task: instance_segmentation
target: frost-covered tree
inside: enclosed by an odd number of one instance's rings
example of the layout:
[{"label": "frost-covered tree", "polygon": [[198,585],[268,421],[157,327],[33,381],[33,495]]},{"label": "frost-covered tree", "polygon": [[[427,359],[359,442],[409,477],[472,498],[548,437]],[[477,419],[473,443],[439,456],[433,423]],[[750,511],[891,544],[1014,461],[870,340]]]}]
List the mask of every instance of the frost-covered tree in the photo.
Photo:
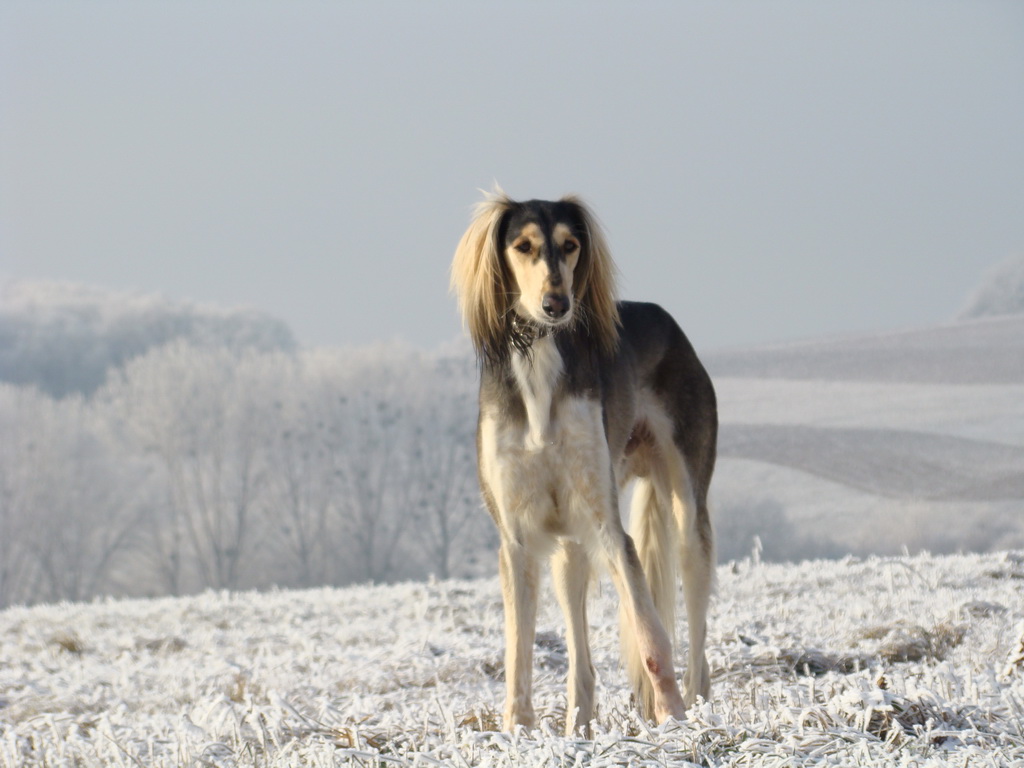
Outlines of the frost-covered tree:
[{"label": "frost-covered tree", "polygon": [[1024,257],[1018,257],[1001,263],[986,274],[980,286],[974,291],[960,315],[961,319],[965,319],[1024,313]]},{"label": "frost-covered tree", "polygon": [[57,398],[73,393],[90,394],[102,385],[108,373],[150,350],[179,339],[197,346],[234,350],[286,351],[295,349],[294,337],[284,323],[266,314],[250,310],[225,310],[143,294],[118,292],[70,283],[9,281],[0,284],[0,381],[35,386]]},{"label": "frost-covered tree", "polygon": [[348,417],[347,400],[342,386],[345,376],[328,354],[314,352],[301,355],[268,415],[272,422],[267,444],[267,492],[264,497],[268,540],[275,543],[283,575],[282,582],[302,586],[336,583],[345,578],[339,567],[338,497],[341,491],[339,479]]},{"label": "frost-covered tree", "polygon": [[153,549],[164,560],[163,569],[169,574],[177,572],[186,553],[202,586],[225,588],[240,586],[261,526],[257,519],[267,476],[263,450],[268,438],[266,417],[275,391],[274,374],[290,366],[289,356],[199,348],[179,342],[155,351],[130,363],[105,393],[123,412],[139,448],[159,461],[167,487],[171,518],[154,520]]},{"label": "frost-covered tree", "polygon": [[434,574],[447,577],[453,570],[452,561],[473,538],[475,522],[480,522],[475,486],[473,377],[469,360],[441,360],[400,346],[384,345],[357,350],[322,350],[302,353],[294,381],[275,408],[278,419],[269,447],[268,530],[296,583],[383,581]]},{"label": "frost-covered tree", "polygon": [[79,397],[55,401],[33,390],[5,388],[0,403],[5,427],[4,452],[0,476],[0,530],[0,597],[3,601],[80,600],[110,589],[110,575],[131,541],[139,519],[132,463],[119,456],[92,404]]},{"label": "frost-covered tree", "polygon": [[407,444],[410,408],[404,397],[415,380],[409,362],[386,352],[372,361],[354,359],[350,361],[350,375],[345,392],[346,424],[343,450],[338,469],[338,503],[342,549],[353,580],[379,582],[391,580],[396,576],[398,546],[404,534],[411,490],[402,471],[402,450]]},{"label": "frost-covered tree", "polygon": [[34,538],[38,521],[33,514],[39,503],[37,499],[42,490],[34,454],[37,449],[36,430],[44,404],[44,397],[32,390],[0,385],[0,608],[19,602],[31,602],[37,597],[36,590],[39,581],[29,544]]},{"label": "frost-covered tree", "polygon": [[470,544],[475,523],[486,522],[479,503],[476,482],[475,417],[476,401],[472,375],[464,370],[468,360],[439,360],[432,368],[416,394],[411,443],[405,454],[408,483],[416,492],[410,508],[415,540],[423,550],[425,567],[438,578],[448,579],[454,574],[460,547]]}]

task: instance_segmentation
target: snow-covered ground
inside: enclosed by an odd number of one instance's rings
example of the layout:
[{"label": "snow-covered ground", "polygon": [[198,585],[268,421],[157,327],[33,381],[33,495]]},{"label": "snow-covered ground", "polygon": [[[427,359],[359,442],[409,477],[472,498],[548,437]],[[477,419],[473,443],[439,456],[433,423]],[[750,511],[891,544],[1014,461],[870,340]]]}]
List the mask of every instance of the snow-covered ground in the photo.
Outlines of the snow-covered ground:
[{"label": "snow-covered ground", "polygon": [[593,589],[591,617],[600,709],[593,741],[563,738],[565,658],[562,620],[549,594],[543,604],[537,630],[535,691],[541,728],[513,736],[495,732],[502,699],[502,611],[497,582],[492,580],[268,593],[209,593],[193,597],[13,608],[0,613],[0,766],[104,766],[567,765],[800,765],[1009,766],[1024,762],[1023,552],[965,556],[878,558],[776,565],[747,560],[722,566],[709,636],[714,699],[691,710],[686,721],[656,728],[636,720],[618,661],[615,601],[606,580]]}]

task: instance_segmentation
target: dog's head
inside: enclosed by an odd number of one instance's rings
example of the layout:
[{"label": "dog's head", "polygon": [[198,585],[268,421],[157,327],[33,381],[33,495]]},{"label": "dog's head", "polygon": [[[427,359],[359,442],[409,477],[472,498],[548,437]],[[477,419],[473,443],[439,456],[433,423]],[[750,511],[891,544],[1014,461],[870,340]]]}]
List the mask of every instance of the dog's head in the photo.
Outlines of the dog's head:
[{"label": "dog's head", "polygon": [[531,200],[511,206],[499,229],[498,241],[515,287],[513,311],[541,326],[559,327],[571,323],[575,307],[572,290],[575,270],[586,234],[579,204],[565,201],[553,202]]},{"label": "dog's head", "polygon": [[508,332],[514,316],[542,328],[557,330],[579,324],[588,336],[607,352],[617,345],[618,322],[612,262],[597,222],[583,202],[569,196],[558,201],[514,201],[498,192],[481,203],[456,252],[452,267],[452,288],[457,292],[464,319],[478,353],[486,357],[502,357],[508,349]]}]

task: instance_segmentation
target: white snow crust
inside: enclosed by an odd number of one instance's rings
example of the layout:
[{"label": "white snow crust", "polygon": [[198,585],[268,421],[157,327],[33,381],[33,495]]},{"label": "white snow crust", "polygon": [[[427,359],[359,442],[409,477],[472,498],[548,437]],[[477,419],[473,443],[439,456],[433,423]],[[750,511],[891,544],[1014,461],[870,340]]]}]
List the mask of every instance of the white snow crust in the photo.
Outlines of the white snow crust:
[{"label": "white snow crust", "polygon": [[550,593],[542,601],[535,654],[535,696],[541,726],[512,736],[497,732],[502,701],[502,607],[496,579],[267,593],[208,593],[193,597],[16,607],[0,612],[0,767],[51,766],[612,766],[1004,766],[1024,764],[1024,552],[983,555],[854,559],[773,566],[750,559],[720,567],[717,598],[710,618],[709,659],[713,673],[713,699],[692,709],[685,720],[654,728],[635,717],[618,659],[615,598],[606,580],[593,588],[590,613],[600,706],[592,740],[563,738],[566,661],[562,621]]}]

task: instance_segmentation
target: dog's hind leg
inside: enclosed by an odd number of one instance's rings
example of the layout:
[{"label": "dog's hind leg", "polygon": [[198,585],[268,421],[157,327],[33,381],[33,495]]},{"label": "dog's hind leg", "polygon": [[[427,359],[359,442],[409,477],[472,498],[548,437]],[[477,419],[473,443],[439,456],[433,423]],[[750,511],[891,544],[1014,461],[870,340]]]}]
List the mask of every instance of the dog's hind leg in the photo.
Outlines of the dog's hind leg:
[{"label": "dog's hind leg", "polygon": [[510,731],[517,726],[533,727],[535,720],[532,699],[532,663],[537,609],[538,567],[536,557],[518,542],[505,540],[500,547],[499,566],[504,605],[506,650],[505,657],[505,669],[507,696],[504,717],[504,729]]},{"label": "dog's hind leg", "polygon": [[683,588],[687,619],[689,644],[687,673],[685,677],[684,698],[687,708],[694,704],[698,696],[706,700],[710,698],[710,673],[705,654],[707,612],[714,587],[715,557],[713,532],[705,492],[696,492],[690,481],[690,476],[680,455],[677,471],[672,472],[673,511],[678,525]]},{"label": "dog's hind leg", "polygon": [[[674,644],[674,614],[677,587],[676,578],[678,554],[675,523],[672,517],[671,496],[667,478],[656,472],[649,476],[637,479],[633,491],[629,527],[630,535],[635,545],[658,616],[670,640]],[[629,630],[630,620],[623,606],[620,615],[622,653],[628,676],[636,696],[638,708],[645,717],[654,718],[654,693],[642,654],[634,646],[634,634]]]},{"label": "dog's hind leg", "polygon": [[592,664],[588,638],[588,628],[586,610],[587,591],[590,573],[590,565],[586,550],[576,542],[564,540],[551,559],[554,588],[565,617],[567,626],[568,680],[567,710],[565,732],[571,738],[579,729],[585,736],[589,736],[594,710],[595,671]]}]

